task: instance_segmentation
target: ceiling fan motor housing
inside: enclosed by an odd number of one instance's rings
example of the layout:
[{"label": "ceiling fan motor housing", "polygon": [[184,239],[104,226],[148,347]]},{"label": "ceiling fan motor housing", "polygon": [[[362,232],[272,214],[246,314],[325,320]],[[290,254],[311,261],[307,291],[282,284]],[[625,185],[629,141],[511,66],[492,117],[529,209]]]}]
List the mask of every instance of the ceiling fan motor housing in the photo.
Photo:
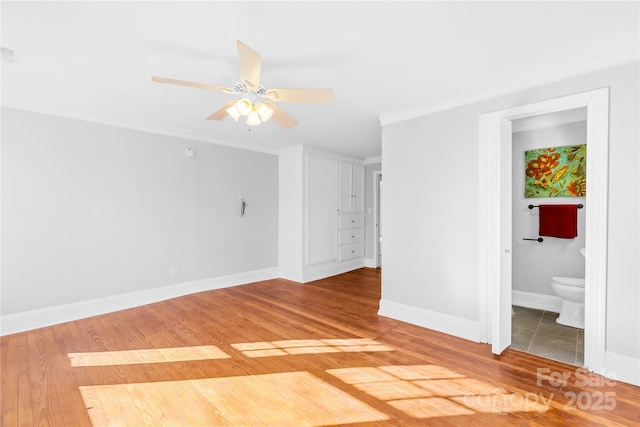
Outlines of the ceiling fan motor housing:
[{"label": "ceiling fan motor housing", "polygon": [[251,94],[259,96],[263,96],[266,92],[266,90],[263,86],[259,86],[257,90],[248,90],[246,86],[243,82],[238,82],[240,83],[236,83],[233,87],[233,92],[235,93],[244,95],[245,94]]}]

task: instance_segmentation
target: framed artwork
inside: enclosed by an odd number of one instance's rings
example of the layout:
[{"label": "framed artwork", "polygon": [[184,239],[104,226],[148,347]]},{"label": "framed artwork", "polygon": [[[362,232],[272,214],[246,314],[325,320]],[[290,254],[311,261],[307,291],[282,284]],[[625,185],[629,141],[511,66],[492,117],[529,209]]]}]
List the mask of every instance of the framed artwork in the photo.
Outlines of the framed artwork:
[{"label": "framed artwork", "polygon": [[552,197],[582,197],[586,195],[586,144],[579,145],[555,147],[525,151],[525,198]]}]

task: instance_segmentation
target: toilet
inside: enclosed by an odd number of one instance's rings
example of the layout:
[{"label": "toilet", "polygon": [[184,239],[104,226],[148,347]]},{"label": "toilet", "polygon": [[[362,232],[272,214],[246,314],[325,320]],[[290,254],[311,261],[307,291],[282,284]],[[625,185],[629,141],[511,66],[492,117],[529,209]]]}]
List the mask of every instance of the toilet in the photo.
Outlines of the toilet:
[{"label": "toilet", "polygon": [[[561,277],[552,277],[551,286],[554,293],[562,299],[562,304],[560,314],[556,320],[557,323],[577,328],[584,329],[584,313],[585,291],[585,278]],[[580,251],[582,255],[586,257],[586,251],[583,247]]]},{"label": "toilet", "polygon": [[562,304],[559,317],[556,320],[557,323],[577,328],[584,329],[584,315],[585,287],[585,278],[559,277],[552,277],[551,286],[554,293],[562,299]]}]

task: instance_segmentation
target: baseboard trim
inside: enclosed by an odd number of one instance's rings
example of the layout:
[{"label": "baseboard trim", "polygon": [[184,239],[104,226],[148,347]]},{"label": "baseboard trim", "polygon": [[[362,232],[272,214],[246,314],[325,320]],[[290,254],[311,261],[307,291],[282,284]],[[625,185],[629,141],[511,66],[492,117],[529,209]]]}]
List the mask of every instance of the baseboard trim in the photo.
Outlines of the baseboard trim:
[{"label": "baseboard trim", "polygon": [[605,351],[605,372],[601,374],[616,381],[620,381],[640,387],[640,359],[624,355],[609,351]]},{"label": "baseboard trim", "polygon": [[371,268],[377,268],[376,261],[375,259],[371,258],[365,258],[364,261],[364,267]]},{"label": "baseboard trim", "polygon": [[516,306],[559,313],[561,312],[562,300],[560,297],[544,294],[513,290],[512,293],[512,304]]},{"label": "baseboard trim", "polygon": [[141,291],[127,293],[40,309],[8,315],[0,316],[0,332],[2,336],[94,316],[144,305],[199,292],[228,287],[277,278],[278,274],[278,268],[270,268],[225,276],[215,277]]},{"label": "baseboard trim", "polygon": [[480,337],[479,322],[438,312],[386,300],[382,299],[380,303],[378,314],[382,316],[391,318],[423,327],[479,343]]},{"label": "baseboard trim", "polygon": [[303,283],[307,283],[313,281],[322,279],[345,273],[351,271],[364,267],[364,258],[357,258],[355,259],[334,264],[324,265],[309,267],[302,273]]},{"label": "baseboard trim", "polygon": [[306,283],[345,273],[351,271],[364,267],[364,258],[357,258],[352,260],[340,262],[339,263],[333,262],[308,266],[301,271],[280,271],[280,277],[289,280],[300,283]]}]

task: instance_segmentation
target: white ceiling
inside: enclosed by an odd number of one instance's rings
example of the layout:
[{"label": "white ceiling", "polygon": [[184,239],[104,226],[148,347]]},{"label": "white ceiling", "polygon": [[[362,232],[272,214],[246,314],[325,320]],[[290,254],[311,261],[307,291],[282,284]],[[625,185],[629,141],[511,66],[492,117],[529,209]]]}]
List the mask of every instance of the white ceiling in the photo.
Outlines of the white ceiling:
[{"label": "white ceiling", "polygon": [[[16,52],[16,63],[2,62],[2,105],[243,146],[247,144],[272,152],[294,144],[310,144],[365,159],[381,156],[380,115],[432,107],[533,79],[562,69],[579,69],[581,64],[604,64],[608,58],[637,58],[639,39],[639,2],[269,2],[13,2],[1,1],[1,44]],[[251,128],[227,118],[219,122],[204,119],[230,99],[230,94],[151,82],[152,75],[230,87],[239,80],[235,40],[241,40],[262,55],[262,84],[266,87],[303,87],[334,88],[334,105],[280,103],[280,107],[301,123],[287,131],[271,121]]]}]

